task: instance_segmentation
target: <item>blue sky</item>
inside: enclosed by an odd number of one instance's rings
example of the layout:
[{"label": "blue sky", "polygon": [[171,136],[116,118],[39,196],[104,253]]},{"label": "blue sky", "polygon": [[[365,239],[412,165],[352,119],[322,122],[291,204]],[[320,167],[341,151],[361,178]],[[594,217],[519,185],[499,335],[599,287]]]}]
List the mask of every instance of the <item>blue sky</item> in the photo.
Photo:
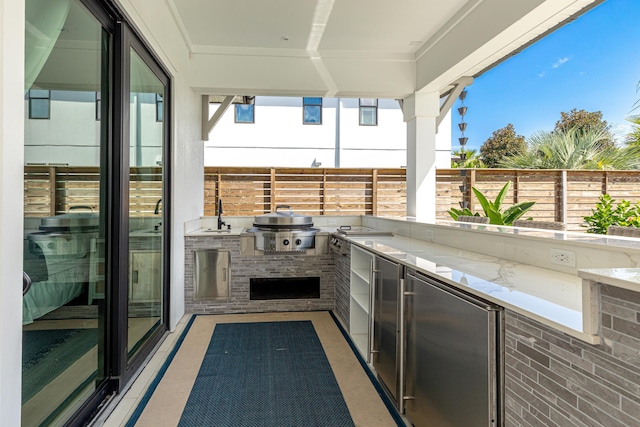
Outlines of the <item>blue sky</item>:
[{"label": "blue sky", "polygon": [[[464,120],[469,124],[465,133],[469,140],[466,147],[476,149],[496,130],[512,122],[517,133],[526,137],[537,131],[552,130],[562,111],[569,111],[574,108],[590,111],[602,111],[604,119],[613,126],[615,132],[622,136],[629,130],[629,123],[623,119],[630,114],[634,104],[640,96],[635,90],[640,79],[640,28],[637,24],[640,17],[640,0],[608,0],[600,5],[477,78],[467,89],[465,105],[469,108]],[[460,115],[457,113],[458,101],[452,114],[452,149],[458,149]]]}]

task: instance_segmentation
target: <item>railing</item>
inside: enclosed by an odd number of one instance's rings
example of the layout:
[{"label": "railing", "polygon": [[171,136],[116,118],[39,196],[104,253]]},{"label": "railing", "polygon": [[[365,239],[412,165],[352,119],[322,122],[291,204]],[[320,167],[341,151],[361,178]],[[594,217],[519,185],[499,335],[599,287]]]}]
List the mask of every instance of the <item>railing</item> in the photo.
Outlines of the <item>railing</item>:
[{"label": "railing", "polygon": [[[400,169],[283,168],[204,167],[204,215],[215,216],[218,199],[222,199],[224,214],[228,216],[253,216],[271,212],[280,204],[290,205],[295,212],[311,215],[371,215],[404,216],[406,211],[406,169]],[[527,214],[536,220],[565,222],[568,230],[582,230],[583,217],[590,214],[601,194],[608,193],[615,200],[625,199],[634,202],[640,200],[640,171],[523,170],[501,169],[441,169],[436,172],[436,207],[438,219],[451,219],[446,211],[464,201],[474,211],[482,210],[470,188],[475,186],[492,201],[507,180],[513,182],[505,201],[505,206],[521,201],[537,201]],[[25,216],[38,217],[54,215],[67,212],[72,206],[89,206],[95,211],[99,211],[99,169],[94,167],[25,166]],[[161,194],[161,167],[132,168],[130,201],[133,216],[151,215]]]}]

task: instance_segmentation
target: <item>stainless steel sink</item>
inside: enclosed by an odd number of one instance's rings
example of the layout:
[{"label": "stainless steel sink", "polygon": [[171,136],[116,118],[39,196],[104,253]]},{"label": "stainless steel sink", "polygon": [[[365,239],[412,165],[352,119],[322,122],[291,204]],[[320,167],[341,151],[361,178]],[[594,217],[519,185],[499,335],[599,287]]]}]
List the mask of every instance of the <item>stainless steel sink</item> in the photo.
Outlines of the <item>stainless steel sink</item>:
[{"label": "stainless steel sink", "polygon": [[129,234],[132,235],[160,235],[162,232],[162,230],[148,229],[144,229],[146,230],[139,230],[133,231]]},{"label": "stainless steel sink", "polygon": [[232,231],[229,229],[219,229],[221,230],[211,228],[207,228],[202,230],[203,232],[215,234],[222,234],[229,233]]}]

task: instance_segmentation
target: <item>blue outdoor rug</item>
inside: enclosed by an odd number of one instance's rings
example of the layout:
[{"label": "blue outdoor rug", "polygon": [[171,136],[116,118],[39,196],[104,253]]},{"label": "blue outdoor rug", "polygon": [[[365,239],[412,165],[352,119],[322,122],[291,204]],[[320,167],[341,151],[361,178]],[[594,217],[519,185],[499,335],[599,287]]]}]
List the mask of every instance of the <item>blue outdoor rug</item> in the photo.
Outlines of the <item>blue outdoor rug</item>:
[{"label": "blue outdoor rug", "polygon": [[45,330],[23,331],[22,374],[22,404],[26,402],[45,386],[52,381],[92,348],[97,345],[98,329],[54,329],[52,330]]},{"label": "blue outdoor rug", "polygon": [[305,427],[348,427],[354,425],[322,346],[310,321],[274,322],[217,324],[215,328],[201,367],[178,426],[185,427],[215,426],[220,427]]}]

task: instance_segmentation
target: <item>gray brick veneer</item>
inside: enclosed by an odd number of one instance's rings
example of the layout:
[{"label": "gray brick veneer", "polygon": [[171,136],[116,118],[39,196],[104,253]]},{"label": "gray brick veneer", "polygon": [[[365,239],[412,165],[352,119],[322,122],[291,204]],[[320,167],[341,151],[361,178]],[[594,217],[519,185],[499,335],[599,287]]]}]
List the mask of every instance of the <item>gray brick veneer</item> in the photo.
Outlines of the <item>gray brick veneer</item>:
[{"label": "gray brick veneer", "polygon": [[593,427],[640,426],[640,293],[625,290],[601,284],[600,301],[602,316],[601,335],[604,339],[601,345],[589,344],[510,311],[506,309],[505,366],[505,404],[506,426],[566,426]]},{"label": "gray brick veneer", "polygon": [[335,275],[335,304],[334,313],[341,322],[344,328],[349,332],[350,306],[350,264],[351,260],[350,251],[350,243],[345,241],[343,244],[343,248],[346,253],[342,255],[338,254],[334,254]]},{"label": "gray brick veneer", "polygon": [[[185,237],[185,309],[187,313],[204,314],[223,314],[257,312],[333,310],[334,306],[334,267],[332,254],[310,255],[284,255],[240,256],[240,236]],[[194,249],[218,248],[231,250],[231,287],[229,300],[202,300],[194,301]],[[249,300],[250,277],[320,277],[320,298],[268,300]]]}]

